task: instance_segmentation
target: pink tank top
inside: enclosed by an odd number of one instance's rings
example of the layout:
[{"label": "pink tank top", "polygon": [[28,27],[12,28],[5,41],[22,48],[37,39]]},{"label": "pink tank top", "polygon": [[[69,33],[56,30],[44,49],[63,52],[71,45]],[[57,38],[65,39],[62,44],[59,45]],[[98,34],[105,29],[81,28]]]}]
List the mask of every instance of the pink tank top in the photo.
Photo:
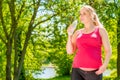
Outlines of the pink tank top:
[{"label": "pink tank top", "polygon": [[74,60],[72,66],[73,68],[77,68],[81,67],[84,68],[98,68],[102,65],[101,52],[102,41],[101,37],[99,33],[99,29],[97,26],[96,29],[92,32],[88,34],[85,34],[81,32],[77,37],[76,41],[77,47],[78,49],[76,54],[74,58]]}]

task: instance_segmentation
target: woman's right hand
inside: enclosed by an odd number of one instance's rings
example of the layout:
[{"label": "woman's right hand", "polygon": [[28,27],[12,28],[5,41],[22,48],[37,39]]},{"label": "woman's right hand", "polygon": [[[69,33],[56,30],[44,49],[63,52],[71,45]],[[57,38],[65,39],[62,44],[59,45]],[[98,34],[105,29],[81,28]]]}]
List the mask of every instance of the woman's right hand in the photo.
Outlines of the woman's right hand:
[{"label": "woman's right hand", "polygon": [[69,26],[67,30],[68,34],[69,35],[73,35],[74,31],[76,28],[77,24],[77,20],[74,20],[70,26]]},{"label": "woman's right hand", "polygon": [[67,32],[69,36],[73,35],[74,30],[71,24],[67,29]]}]

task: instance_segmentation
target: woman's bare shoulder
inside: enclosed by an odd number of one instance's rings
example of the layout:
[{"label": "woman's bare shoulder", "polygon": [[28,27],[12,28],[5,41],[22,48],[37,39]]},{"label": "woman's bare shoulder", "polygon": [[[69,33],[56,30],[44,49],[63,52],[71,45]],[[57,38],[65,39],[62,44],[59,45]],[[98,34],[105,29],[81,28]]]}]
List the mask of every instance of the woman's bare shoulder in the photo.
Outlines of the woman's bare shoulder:
[{"label": "woman's bare shoulder", "polygon": [[82,29],[78,29],[80,30],[76,30],[73,35],[73,38],[75,38],[81,33]]},{"label": "woman's bare shoulder", "polygon": [[101,36],[107,34],[107,32],[105,28],[103,27],[99,27],[99,32]]}]

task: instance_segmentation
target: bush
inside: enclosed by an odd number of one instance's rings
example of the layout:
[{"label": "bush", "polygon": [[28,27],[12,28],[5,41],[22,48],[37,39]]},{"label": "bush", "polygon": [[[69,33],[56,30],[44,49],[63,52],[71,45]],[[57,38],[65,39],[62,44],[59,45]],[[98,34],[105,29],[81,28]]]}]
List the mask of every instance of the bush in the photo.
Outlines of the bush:
[{"label": "bush", "polygon": [[107,76],[103,77],[103,80],[120,80],[120,78],[118,78],[113,76],[105,77]]},{"label": "bush", "polygon": [[66,53],[62,52],[58,52],[55,56],[54,54],[54,59],[52,61],[53,65],[54,63],[56,67],[57,65],[56,70],[59,76],[61,76],[70,75],[71,71],[70,73],[72,65],[72,60],[73,56],[69,55]]}]

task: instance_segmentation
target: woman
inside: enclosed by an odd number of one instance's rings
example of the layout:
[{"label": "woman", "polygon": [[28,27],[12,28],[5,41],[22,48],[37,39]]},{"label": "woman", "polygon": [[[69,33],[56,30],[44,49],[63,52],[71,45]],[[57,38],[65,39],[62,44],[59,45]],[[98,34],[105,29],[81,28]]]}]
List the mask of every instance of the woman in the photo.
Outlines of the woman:
[{"label": "woman", "polygon": [[[73,61],[72,67],[72,71],[71,80],[102,80],[102,74],[106,69],[110,59],[111,53],[111,49],[109,40],[108,35],[106,30],[102,25],[99,20],[97,15],[92,7],[88,5],[86,5],[82,7],[80,11],[80,19],[83,24],[84,24],[84,28],[80,29],[81,30],[77,30],[71,35],[70,33],[72,29],[72,25],[69,26],[67,30],[68,34],[68,39],[67,43],[66,48],[68,54],[71,54],[75,52],[76,54]],[[103,62],[102,63],[101,51],[102,53],[101,48],[103,44],[105,54],[105,58]]]}]

